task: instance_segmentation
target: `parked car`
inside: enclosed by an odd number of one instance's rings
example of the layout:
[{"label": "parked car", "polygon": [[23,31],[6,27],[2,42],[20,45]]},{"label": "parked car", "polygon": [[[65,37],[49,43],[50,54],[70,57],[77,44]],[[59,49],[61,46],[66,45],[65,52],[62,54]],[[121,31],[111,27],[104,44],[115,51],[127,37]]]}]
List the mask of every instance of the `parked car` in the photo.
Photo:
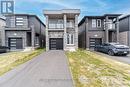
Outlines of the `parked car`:
[{"label": "parked car", "polygon": [[10,50],[9,49],[9,48],[5,46],[0,46],[0,53],[4,53]]},{"label": "parked car", "polygon": [[129,47],[125,45],[122,45],[118,43],[105,43],[101,45],[96,45],[94,49],[96,51],[98,51],[106,53],[112,56],[117,54],[118,55],[124,55],[125,56],[129,54]]}]

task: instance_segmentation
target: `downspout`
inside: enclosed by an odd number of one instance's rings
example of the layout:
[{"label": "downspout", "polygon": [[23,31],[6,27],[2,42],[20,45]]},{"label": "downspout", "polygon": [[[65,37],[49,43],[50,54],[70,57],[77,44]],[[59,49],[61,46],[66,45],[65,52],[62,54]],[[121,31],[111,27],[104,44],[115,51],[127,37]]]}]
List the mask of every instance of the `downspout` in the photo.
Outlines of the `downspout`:
[{"label": "downspout", "polygon": [[86,27],[87,24],[86,19],[85,17],[85,50],[87,47],[87,29],[86,31],[87,25]]},{"label": "downspout", "polygon": [[130,46],[130,15],[128,18],[128,46]]}]

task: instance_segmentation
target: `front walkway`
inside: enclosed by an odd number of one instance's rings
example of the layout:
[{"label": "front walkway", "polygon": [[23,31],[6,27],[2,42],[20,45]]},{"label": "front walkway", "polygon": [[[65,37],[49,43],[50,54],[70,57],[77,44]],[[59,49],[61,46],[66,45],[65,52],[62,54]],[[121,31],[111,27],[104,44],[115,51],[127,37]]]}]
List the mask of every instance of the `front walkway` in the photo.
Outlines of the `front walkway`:
[{"label": "front walkway", "polygon": [[13,70],[0,77],[0,87],[73,87],[73,84],[71,76],[68,65],[66,56],[65,55],[64,51],[49,51],[44,53],[43,53],[30,61],[20,66],[19,66]]}]

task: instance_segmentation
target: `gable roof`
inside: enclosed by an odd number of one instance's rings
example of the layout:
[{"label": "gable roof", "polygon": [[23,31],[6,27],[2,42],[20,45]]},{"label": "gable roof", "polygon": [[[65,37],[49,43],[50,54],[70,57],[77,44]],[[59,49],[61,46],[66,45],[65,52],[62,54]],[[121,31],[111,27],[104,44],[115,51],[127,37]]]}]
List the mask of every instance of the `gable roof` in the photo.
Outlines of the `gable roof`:
[{"label": "gable roof", "polygon": [[130,17],[130,14],[126,14],[128,15],[122,15],[124,16],[120,17],[119,21],[124,19]]}]

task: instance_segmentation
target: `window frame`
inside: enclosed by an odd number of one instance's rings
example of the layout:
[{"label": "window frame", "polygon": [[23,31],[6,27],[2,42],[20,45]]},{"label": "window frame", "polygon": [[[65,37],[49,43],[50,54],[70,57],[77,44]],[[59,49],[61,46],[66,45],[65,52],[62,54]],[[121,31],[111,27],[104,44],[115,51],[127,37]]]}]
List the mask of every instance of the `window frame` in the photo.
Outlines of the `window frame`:
[{"label": "window frame", "polygon": [[24,24],[24,18],[22,17],[16,17],[15,20],[15,25],[18,26],[23,26]]},{"label": "window frame", "polygon": [[[101,24],[101,19],[97,19],[97,24],[96,25],[98,28],[101,27],[102,23]],[[98,26],[99,23],[100,26]]]},{"label": "window frame", "polygon": [[67,33],[67,45],[74,45],[74,34]]},{"label": "window frame", "polygon": [[96,19],[92,19],[92,28],[96,28],[97,26]]}]

